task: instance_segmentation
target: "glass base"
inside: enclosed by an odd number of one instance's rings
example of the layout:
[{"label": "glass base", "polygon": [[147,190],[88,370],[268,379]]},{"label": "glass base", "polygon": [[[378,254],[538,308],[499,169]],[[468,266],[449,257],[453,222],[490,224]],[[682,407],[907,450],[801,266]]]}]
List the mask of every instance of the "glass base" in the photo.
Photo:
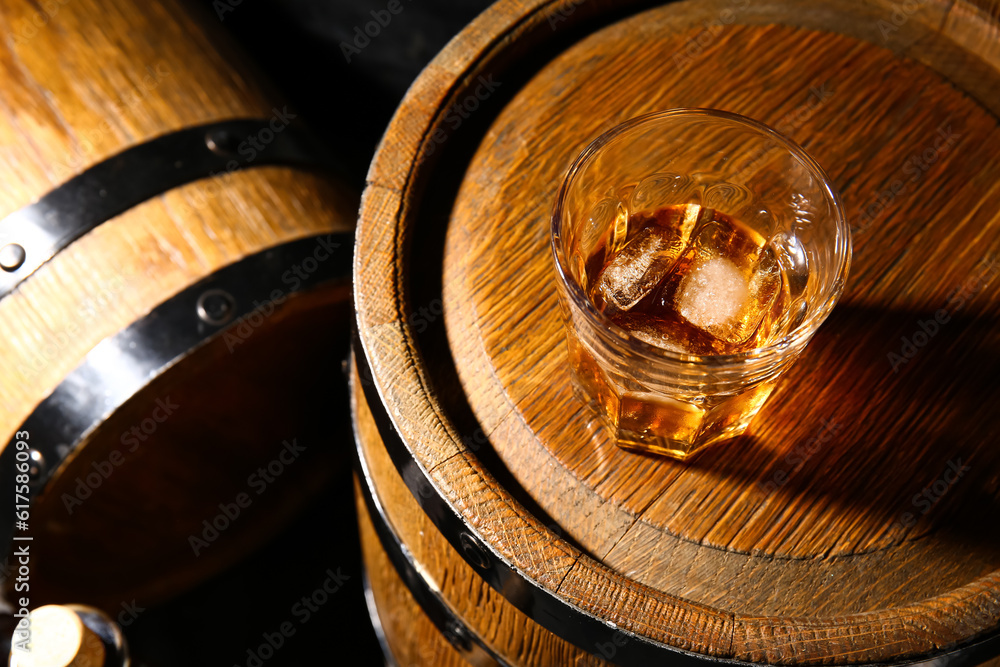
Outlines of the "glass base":
[{"label": "glass base", "polygon": [[746,387],[735,393],[674,396],[661,392],[628,390],[609,376],[581,346],[571,338],[571,360],[574,373],[576,394],[595,411],[619,446],[627,450],[668,456],[680,460],[690,459],[694,454],[713,444],[736,437],[744,433],[774,388],[777,378]]},{"label": "glass base", "polygon": [[692,459],[695,455],[718,443],[735,438],[743,434],[749,425],[749,419],[712,436],[691,441],[671,439],[647,433],[636,433],[631,431],[620,429],[615,430],[602,418],[606,426],[611,430],[617,445],[621,448],[632,452],[665,456],[683,461]]}]

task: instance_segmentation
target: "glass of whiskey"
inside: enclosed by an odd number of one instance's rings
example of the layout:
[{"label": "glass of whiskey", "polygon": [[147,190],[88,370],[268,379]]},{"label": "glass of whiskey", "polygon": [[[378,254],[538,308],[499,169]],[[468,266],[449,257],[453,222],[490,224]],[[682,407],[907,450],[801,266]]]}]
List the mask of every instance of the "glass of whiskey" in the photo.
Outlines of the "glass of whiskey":
[{"label": "glass of whiskey", "polygon": [[765,402],[783,371],[796,359],[835,304],[844,287],[851,260],[851,237],[841,202],[822,169],[801,147],[760,123],[732,113],[703,109],[675,109],[635,118],[599,136],[573,163],[559,191],[552,221],[552,243],[561,308],[566,322],[568,350],[579,395],[598,412],[620,447],[684,459],[707,446],[742,434]]}]

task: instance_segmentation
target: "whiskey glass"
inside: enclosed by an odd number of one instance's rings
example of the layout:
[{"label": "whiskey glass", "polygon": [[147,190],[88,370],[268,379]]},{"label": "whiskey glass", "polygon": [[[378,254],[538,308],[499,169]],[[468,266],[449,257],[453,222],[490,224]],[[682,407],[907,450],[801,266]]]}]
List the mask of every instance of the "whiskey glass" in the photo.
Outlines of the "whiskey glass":
[{"label": "whiskey glass", "polygon": [[758,122],[732,113],[706,109],[675,109],[642,116],[619,125],[594,140],[574,162],[559,189],[550,237],[576,392],[596,411],[620,447],[684,459],[707,446],[743,434],[783,373],[800,354],[842,294],[850,265],[851,239],[842,204],[821,167],[797,144]]}]

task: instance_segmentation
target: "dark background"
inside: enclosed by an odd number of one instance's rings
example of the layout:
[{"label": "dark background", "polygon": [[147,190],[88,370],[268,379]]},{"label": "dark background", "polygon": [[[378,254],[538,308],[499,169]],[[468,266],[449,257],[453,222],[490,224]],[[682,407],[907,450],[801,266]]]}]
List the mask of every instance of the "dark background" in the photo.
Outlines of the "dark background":
[{"label": "dark background", "polygon": [[397,0],[401,9],[360,52],[345,54],[342,43],[353,49],[358,30],[374,20],[373,11],[384,17],[389,0],[188,0],[201,7],[209,20],[217,20],[234,37],[254,65],[284,94],[312,129],[321,135],[344,162],[350,175],[361,185],[382,134],[409,86],[443,45],[492,3],[487,0]]},{"label": "dark background", "polygon": [[[340,407],[331,411],[330,426],[334,446],[344,453],[344,461],[324,495],[302,516],[268,544],[229,571],[162,606],[142,610],[125,629],[136,667],[335,665],[383,665],[382,656],[366,609],[351,477],[352,438],[345,391]],[[360,53],[352,53],[348,63],[340,43],[352,43],[357,28],[372,20],[371,12],[385,10],[389,0],[241,0],[192,0],[195,9],[233,36],[247,56],[342,161],[350,181],[360,191],[378,143],[392,115],[412,81],[448,40],[491,3],[484,0],[399,0],[403,8]],[[305,623],[292,612],[294,604],[323,585],[328,569],[348,577],[345,586]],[[285,621],[291,621],[296,630],[271,657],[255,662],[247,652],[256,651]]]}]

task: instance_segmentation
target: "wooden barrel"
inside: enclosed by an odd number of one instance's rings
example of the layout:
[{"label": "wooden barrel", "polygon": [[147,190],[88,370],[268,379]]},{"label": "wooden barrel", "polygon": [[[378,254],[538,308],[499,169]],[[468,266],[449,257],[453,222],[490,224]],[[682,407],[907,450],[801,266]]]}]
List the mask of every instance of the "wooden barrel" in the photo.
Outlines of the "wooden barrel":
[{"label": "wooden barrel", "polygon": [[[510,0],[497,3],[451,43],[412,86],[380,145],[362,202],[355,261],[358,344],[353,401],[361,470],[358,499],[372,598],[388,649],[400,664],[618,665],[737,663],[800,665],[894,663],[975,664],[1000,653],[1000,419],[997,412],[1000,297],[1000,8],[995,2],[719,0],[651,1]],[[548,240],[555,193],[570,163],[599,133],[640,114],[675,107],[718,108],[752,117],[788,135],[816,158],[840,191],[853,229],[854,251],[850,280],[838,305],[744,435],[684,463],[620,450],[573,392]]]},{"label": "wooden barrel", "polygon": [[285,104],[244,68],[211,17],[194,14],[179,1],[55,0],[43,3],[6,3],[0,14],[5,36],[0,47],[0,334],[0,427],[2,482],[9,517],[2,522],[3,544],[30,545],[30,590],[18,586],[19,556],[4,563],[9,601],[97,604],[119,614],[176,593],[221,569],[272,534],[316,492],[340,458],[331,439],[328,403],[347,398],[337,387],[350,318],[350,260],[357,198]]}]

